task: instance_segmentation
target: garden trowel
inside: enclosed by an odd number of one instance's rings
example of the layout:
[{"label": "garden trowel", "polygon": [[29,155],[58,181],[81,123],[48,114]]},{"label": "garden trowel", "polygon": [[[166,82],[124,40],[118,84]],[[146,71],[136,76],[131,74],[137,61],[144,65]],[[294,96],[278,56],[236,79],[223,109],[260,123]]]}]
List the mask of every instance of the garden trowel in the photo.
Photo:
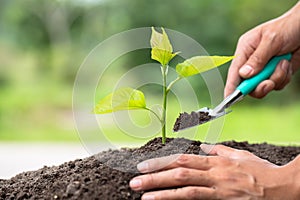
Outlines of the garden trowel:
[{"label": "garden trowel", "polygon": [[256,88],[258,84],[267,79],[273,74],[278,63],[282,60],[291,60],[291,54],[287,54],[279,56],[273,57],[267,64],[261,72],[254,76],[250,78],[245,80],[238,86],[234,92],[227,97],[218,105],[215,108],[211,109],[207,107],[202,108],[199,110],[191,112],[190,114],[185,112],[180,114],[175,123],[173,129],[175,132],[195,126],[202,124],[220,117],[230,112],[225,110],[235,103],[241,100],[245,96],[251,92]]}]

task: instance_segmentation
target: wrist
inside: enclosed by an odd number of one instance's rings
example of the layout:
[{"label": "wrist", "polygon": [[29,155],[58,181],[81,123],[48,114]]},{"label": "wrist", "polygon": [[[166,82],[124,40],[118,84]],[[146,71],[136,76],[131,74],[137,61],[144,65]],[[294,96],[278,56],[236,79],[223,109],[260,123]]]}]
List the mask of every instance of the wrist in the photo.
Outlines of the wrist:
[{"label": "wrist", "polygon": [[292,190],[289,190],[294,192],[292,192],[297,198],[297,200],[300,196],[300,156],[299,154],[293,161],[282,167],[286,169],[285,170],[286,179],[290,179],[291,180],[290,184],[290,188],[288,188]]},{"label": "wrist", "polygon": [[290,12],[295,15],[298,20],[300,17],[300,0],[296,3],[296,5],[290,9]]}]

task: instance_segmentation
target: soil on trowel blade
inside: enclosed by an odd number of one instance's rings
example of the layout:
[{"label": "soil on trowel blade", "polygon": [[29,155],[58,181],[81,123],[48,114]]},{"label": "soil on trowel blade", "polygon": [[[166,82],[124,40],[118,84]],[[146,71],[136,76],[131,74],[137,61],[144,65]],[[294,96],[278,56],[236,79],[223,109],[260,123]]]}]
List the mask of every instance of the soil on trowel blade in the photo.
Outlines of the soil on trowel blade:
[{"label": "soil on trowel blade", "polygon": [[211,120],[212,118],[209,114],[208,112],[204,112],[200,111],[201,112],[194,112],[194,111],[190,113],[192,114],[185,113],[187,112],[182,113],[181,112],[179,116],[176,120],[173,129],[174,132],[194,126],[202,124],[207,122]]}]

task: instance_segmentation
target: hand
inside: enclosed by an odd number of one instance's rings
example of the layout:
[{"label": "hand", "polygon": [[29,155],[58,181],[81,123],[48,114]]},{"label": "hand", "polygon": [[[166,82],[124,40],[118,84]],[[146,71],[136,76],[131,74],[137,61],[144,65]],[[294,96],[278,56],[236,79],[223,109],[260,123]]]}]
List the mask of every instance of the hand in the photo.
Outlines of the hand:
[{"label": "hand", "polygon": [[236,48],[235,57],[229,69],[224,93],[225,97],[232,93],[236,88],[243,78],[249,78],[258,73],[273,56],[280,55],[288,53],[292,53],[292,57],[291,62],[284,60],[280,62],[272,76],[268,79],[259,84],[255,90],[250,95],[256,98],[261,98],[268,94],[272,90],[279,90],[284,88],[290,81],[292,75],[300,66],[300,1],[292,9],[280,17],[265,23],[249,31],[242,36],[240,38]]},{"label": "hand", "polygon": [[222,145],[211,146],[209,145],[200,145],[203,151],[215,156],[184,155],[176,155],[148,160],[138,164],[138,169],[143,173],[151,173],[139,176],[131,180],[130,187],[134,190],[151,190],[154,192],[147,192],[142,196],[142,200],[181,199],[271,199],[285,200],[292,199],[299,199],[299,172],[296,162],[292,162],[284,167],[277,166],[246,151],[233,149]]}]

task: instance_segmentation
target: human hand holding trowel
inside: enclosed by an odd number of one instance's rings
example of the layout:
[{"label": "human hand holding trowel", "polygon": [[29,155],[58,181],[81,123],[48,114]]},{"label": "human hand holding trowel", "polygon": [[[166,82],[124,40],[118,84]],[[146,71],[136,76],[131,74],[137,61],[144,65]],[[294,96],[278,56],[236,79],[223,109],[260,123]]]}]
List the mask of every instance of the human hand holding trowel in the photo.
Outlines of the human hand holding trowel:
[{"label": "human hand holding trowel", "polygon": [[219,105],[212,109],[207,107],[202,108],[196,111],[194,111],[189,114],[185,112],[180,114],[175,123],[173,129],[175,132],[195,126],[202,124],[220,117],[230,112],[225,110],[235,103],[241,100],[246,95],[254,91],[257,86],[264,81],[271,77],[275,70],[277,65],[282,61],[285,60],[291,61],[291,54],[284,54],[284,55],[273,57],[259,73],[254,76],[250,78],[245,80],[237,86],[237,88],[224,99]]}]

